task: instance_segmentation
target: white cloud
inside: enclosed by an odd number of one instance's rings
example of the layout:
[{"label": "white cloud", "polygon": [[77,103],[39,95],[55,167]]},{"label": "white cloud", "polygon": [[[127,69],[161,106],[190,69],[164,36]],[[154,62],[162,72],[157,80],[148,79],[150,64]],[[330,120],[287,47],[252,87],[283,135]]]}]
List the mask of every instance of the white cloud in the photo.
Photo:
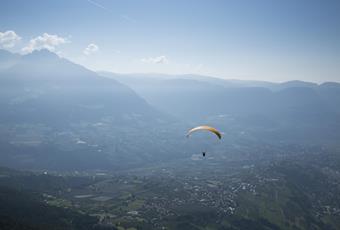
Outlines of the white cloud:
[{"label": "white cloud", "polygon": [[54,52],[56,47],[62,44],[69,42],[68,39],[61,37],[57,35],[51,35],[47,33],[45,33],[41,36],[39,36],[30,40],[27,46],[26,46],[21,50],[25,53],[30,53],[34,51],[35,50],[47,49],[48,50]]},{"label": "white cloud", "polygon": [[166,56],[160,56],[158,57],[153,57],[145,58],[141,59],[142,62],[156,64],[164,64],[168,63],[168,58],[167,60]]},{"label": "white cloud", "polygon": [[96,44],[92,43],[90,44],[84,49],[83,53],[86,55],[90,55],[94,53],[98,52],[99,48]]},{"label": "white cloud", "polygon": [[15,46],[21,39],[21,37],[17,35],[14,31],[8,30],[10,31],[0,32],[0,48],[11,48]]}]

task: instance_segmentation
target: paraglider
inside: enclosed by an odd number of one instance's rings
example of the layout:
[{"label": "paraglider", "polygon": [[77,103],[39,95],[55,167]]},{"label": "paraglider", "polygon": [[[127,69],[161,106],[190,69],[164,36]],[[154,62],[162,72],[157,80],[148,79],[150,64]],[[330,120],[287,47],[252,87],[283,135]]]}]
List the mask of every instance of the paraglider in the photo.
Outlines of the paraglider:
[{"label": "paraglider", "polygon": [[210,126],[200,126],[196,127],[188,131],[187,136],[188,137],[194,132],[202,130],[209,131],[213,133],[220,139],[222,138],[222,134],[216,129]]},{"label": "paraglider", "polygon": [[[217,139],[221,139],[222,137],[222,135],[217,129],[210,126],[206,126],[206,125],[204,126],[200,126],[193,128],[192,129],[188,131],[187,136],[188,137],[190,137],[193,132],[200,131],[208,131],[213,133],[214,134],[219,138]],[[203,157],[205,157],[206,153],[207,152],[202,152]]]}]

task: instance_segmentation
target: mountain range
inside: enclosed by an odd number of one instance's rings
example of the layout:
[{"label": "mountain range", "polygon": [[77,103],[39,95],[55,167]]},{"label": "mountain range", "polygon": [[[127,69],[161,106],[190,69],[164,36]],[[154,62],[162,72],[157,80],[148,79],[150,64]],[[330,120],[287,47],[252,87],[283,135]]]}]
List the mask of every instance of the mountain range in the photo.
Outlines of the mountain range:
[{"label": "mountain range", "polygon": [[[4,51],[0,51],[0,69],[0,134],[1,164],[17,168],[38,169],[46,168],[51,169],[86,169],[109,168],[113,165],[118,167],[128,165],[146,158],[145,154],[150,154],[149,151],[155,151],[153,146],[145,150],[137,146],[138,140],[133,135],[142,132],[149,126],[159,127],[159,124],[173,121],[171,117],[159,111],[150,105],[127,86],[115,80],[102,77],[98,74],[46,50],[40,50],[27,55],[19,55]],[[153,141],[146,136],[145,141]]]},{"label": "mountain range", "polygon": [[227,131],[229,127],[231,118],[238,125],[239,129],[255,131],[257,136],[259,130],[261,134],[266,133],[264,138],[276,137],[284,140],[288,138],[292,140],[299,139],[311,140],[330,139],[335,140],[339,137],[340,119],[340,84],[335,82],[328,82],[321,84],[299,81],[294,81],[278,83],[255,81],[225,80],[206,76],[184,75],[173,76],[165,75],[124,75],[105,72],[99,72],[99,74],[121,82],[129,86],[148,101],[152,105],[183,120],[199,123],[211,122]]},{"label": "mountain range", "polygon": [[40,50],[27,55],[21,56],[7,52],[1,51],[0,55],[1,65],[7,67],[0,70],[0,102],[3,109],[0,115],[1,122],[16,122],[59,123],[57,124],[84,120],[97,120],[106,116],[114,116],[118,119],[127,114],[139,114],[145,117],[150,118],[155,114],[155,110],[144,100],[128,87],[114,80],[101,77],[95,73],[81,66],[59,57],[55,54],[46,50]]},{"label": "mountain range", "polygon": [[87,168],[98,169],[104,167],[129,168],[138,165],[188,158],[191,151],[184,138],[186,130],[195,125],[208,124],[218,127],[224,134],[226,140],[220,148],[228,148],[234,144],[244,141],[256,140],[260,143],[289,143],[328,144],[337,145],[340,135],[340,83],[328,82],[321,84],[298,81],[279,83],[259,81],[250,81],[232,80],[196,75],[136,74],[119,74],[107,72],[94,72],[46,50],[36,51],[26,55],[14,54],[0,49],[0,105],[1,159],[4,166],[40,169],[44,168],[61,169]]}]

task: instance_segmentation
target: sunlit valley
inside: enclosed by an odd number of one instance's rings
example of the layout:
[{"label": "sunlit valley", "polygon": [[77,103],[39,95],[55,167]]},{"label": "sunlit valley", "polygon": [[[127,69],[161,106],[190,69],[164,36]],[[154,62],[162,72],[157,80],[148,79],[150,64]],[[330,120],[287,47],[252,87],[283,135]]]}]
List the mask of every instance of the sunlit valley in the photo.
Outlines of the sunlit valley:
[{"label": "sunlit valley", "polygon": [[[258,75],[250,80],[217,76],[203,72],[181,70],[181,75],[167,70],[183,67],[174,65],[168,57],[142,58],[140,62],[151,67],[145,70],[133,61],[131,71],[117,71],[107,68],[93,68],[92,63],[106,63],[111,59],[94,55],[105,50],[92,43],[83,50],[83,58],[75,58],[71,49],[58,52],[59,44],[68,44],[78,36],[63,38],[46,33],[30,40],[27,46],[16,49],[22,39],[13,31],[6,30],[12,22],[1,20],[0,29],[0,229],[57,229],[131,230],[136,229],[189,229],[197,230],[292,229],[340,230],[340,82],[338,66],[332,69],[333,78],[311,80],[307,77],[270,81]],[[124,3],[101,1],[83,1],[88,8],[97,12],[96,19],[113,14],[113,5],[117,4],[126,7]],[[130,34],[128,23],[137,31],[137,19],[121,14],[123,32]],[[217,129],[221,139],[208,132],[188,133],[193,127],[208,125]],[[226,5],[212,1],[210,5],[219,16],[218,4]],[[168,65],[162,73],[157,65]],[[73,1],[70,12],[83,12],[73,8]],[[189,20],[191,16],[178,15]],[[5,6],[13,10],[8,1]],[[206,55],[207,63],[212,56]],[[337,40],[334,50],[339,48]],[[332,58],[339,61],[339,55]]]}]

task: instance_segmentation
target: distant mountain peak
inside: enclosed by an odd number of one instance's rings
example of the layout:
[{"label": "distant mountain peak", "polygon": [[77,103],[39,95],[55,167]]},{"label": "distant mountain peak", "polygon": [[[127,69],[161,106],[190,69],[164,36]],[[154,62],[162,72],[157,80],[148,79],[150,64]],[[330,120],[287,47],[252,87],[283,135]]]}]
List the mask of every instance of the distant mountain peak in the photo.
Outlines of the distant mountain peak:
[{"label": "distant mountain peak", "polygon": [[308,82],[299,80],[290,80],[292,81],[287,81],[280,84],[281,85],[285,85],[295,87],[313,87],[319,85],[317,84],[312,82]]},{"label": "distant mountain peak", "polygon": [[0,55],[12,55],[12,53],[4,49],[0,49]]},{"label": "distant mountain peak", "polygon": [[31,53],[25,55],[22,57],[29,59],[59,59],[60,57],[56,54],[55,53],[50,51],[46,49],[42,49],[40,50],[36,50]]},{"label": "distant mountain peak", "polygon": [[322,87],[327,87],[340,88],[340,83],[336,82],[325,82],[320,85]]},{"label": "distant mountain peak", "polygon": [[10,58],[16,57],[20,57],[20,55],[16,53],[13,53],[4,49],[0,49],[0,59],[5,59],[3,60]]},{"label": "distant mountain peak", "polygon": [[21,57],[21,55],[14,53],[12,53],[6,50],[2,49],[0,49],[0,70],[3,70],[9,68],[15,64]]}]

